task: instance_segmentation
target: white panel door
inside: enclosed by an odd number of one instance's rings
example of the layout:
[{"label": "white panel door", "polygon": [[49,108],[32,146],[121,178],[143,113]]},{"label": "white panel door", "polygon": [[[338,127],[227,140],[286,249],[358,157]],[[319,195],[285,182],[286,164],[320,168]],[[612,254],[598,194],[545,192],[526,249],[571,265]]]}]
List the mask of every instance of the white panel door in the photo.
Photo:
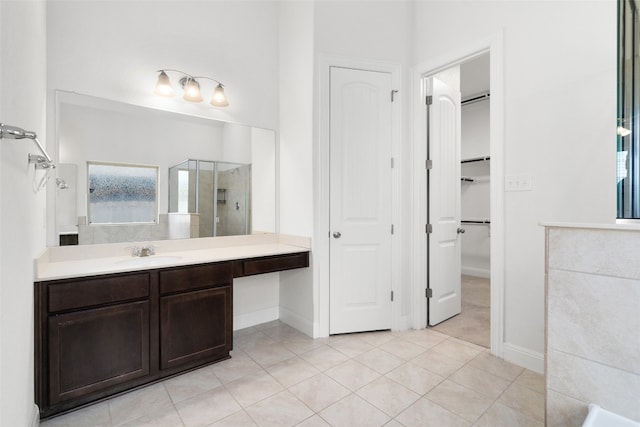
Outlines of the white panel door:
[{"label": "white panel door", "polygon": [[428,303],[428,325],[435,325],[461,312],[461,244],[460,233],[461,229],[460,214],[461,206],[460,199],[461,187],[460,178],[461,114],[460,92],[435,78],[431,78],[432,103],[429,107],[429,116],[428,143],[429,157],[432,161],[432,168],[429,172],[428,201],[429,222],[432,227],[432,233],[428,236],[429,266],[428,277],[432,295]]},{"label": "white panel door", "polygon": [[391,124],[391,74],[387,73],[332,67],[330,74],[330,302],[330,334],[390,329],[391,325]]}]

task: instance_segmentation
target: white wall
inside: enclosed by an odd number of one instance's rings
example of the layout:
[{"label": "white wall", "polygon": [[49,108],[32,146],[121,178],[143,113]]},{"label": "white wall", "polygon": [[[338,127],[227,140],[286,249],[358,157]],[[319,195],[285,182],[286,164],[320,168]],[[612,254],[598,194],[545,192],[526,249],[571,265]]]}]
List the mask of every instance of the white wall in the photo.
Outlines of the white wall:
[{"label": "white wall", "polygon": [[[39,152],[31,140],[0,140],[0,228],[1,232],[0,251],[0,426],[30,426],[36,414],[34,405],[33,274],[33,259],[45,248],[44,216],[45,200],[44,191],[35,195],[32,189],[33,169],[27,166],[27,154]],[[46,81],[45,44],[45,3],[41,1],[17,2],[1,1],[0,9],[0,121],[34,131],[41,136],[45,136],[45,85]]]},{"label": "white wall", "polygon": [[[314,58],[313,43],[314,21],[314,6],[312,2],[281,2],[279,12],[279,59],[280,67],[279,78],[280,152],[279,171],[280,193],[280,229],[281,233],[307,236],[313,236],[314,203],[313,166],[313,86]],[[280,272],[280,316],[283,321],[296,327],[308,334],[313,335],[314,312],[313,268],[296,271]],[[315,255],[312,251],[311,264]]]},{"label": "white wall", "polygon": [[544,344],[544,234],[539,221],[613,222],[615,218],[616,21],[616,1],[608,0],[599,2],[583,1],[561,2],[518,1],[422,1],[416,4],[414,62],[433,61],[478,40],[490,37],[504,30],[504,108],[505,174],[530,173],[533,180],[533,191],[505,193],[505,357],[515,360],[519,358],[541,360]]}]

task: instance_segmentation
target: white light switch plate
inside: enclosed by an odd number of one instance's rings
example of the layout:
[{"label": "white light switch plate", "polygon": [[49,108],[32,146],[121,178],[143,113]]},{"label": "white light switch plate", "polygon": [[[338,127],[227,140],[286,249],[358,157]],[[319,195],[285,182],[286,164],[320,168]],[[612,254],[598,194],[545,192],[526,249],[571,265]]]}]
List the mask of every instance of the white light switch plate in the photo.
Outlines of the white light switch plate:
[{"label": "white light switch plate", "polygon": [[530,174],[519,174],[517,175],[505,175],[505,191],[532,191],[532,180]]}]

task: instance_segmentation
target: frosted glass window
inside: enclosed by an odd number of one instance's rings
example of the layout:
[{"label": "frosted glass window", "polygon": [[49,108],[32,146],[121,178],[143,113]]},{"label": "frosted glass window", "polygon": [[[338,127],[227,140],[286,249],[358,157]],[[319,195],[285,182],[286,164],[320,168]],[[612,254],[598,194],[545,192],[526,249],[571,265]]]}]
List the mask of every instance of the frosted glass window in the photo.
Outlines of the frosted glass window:
[{"label": "frosted glass window", "polygon": [[157,198],[158,167],[152,166],[123,165],[99,163],[88,163],[88,215],[89,223],[94,224],[156,223],[158,212]]},{"label": "frosted glass window", "polygon": [[188,213],[189,199],[189,170],[178,170],[178,213]]}]

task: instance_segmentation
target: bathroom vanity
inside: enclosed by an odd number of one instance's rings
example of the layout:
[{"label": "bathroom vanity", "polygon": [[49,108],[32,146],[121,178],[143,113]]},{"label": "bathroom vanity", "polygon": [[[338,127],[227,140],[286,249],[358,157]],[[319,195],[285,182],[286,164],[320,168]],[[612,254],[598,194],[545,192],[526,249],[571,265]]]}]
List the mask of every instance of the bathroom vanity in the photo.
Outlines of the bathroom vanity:
[{"label": "bathroom vanity", "polygon": [[35,286],[35,356],[36,400],[43,418],[206,364],[227,359],[232,348],[233,322],[233,278],[280,271],[309,266],[309,247],[277,243],[246,244],[247,236],[244,245],[184,250],[142,258],[127,256],[86,258],[62,260],[40,259]]}]

